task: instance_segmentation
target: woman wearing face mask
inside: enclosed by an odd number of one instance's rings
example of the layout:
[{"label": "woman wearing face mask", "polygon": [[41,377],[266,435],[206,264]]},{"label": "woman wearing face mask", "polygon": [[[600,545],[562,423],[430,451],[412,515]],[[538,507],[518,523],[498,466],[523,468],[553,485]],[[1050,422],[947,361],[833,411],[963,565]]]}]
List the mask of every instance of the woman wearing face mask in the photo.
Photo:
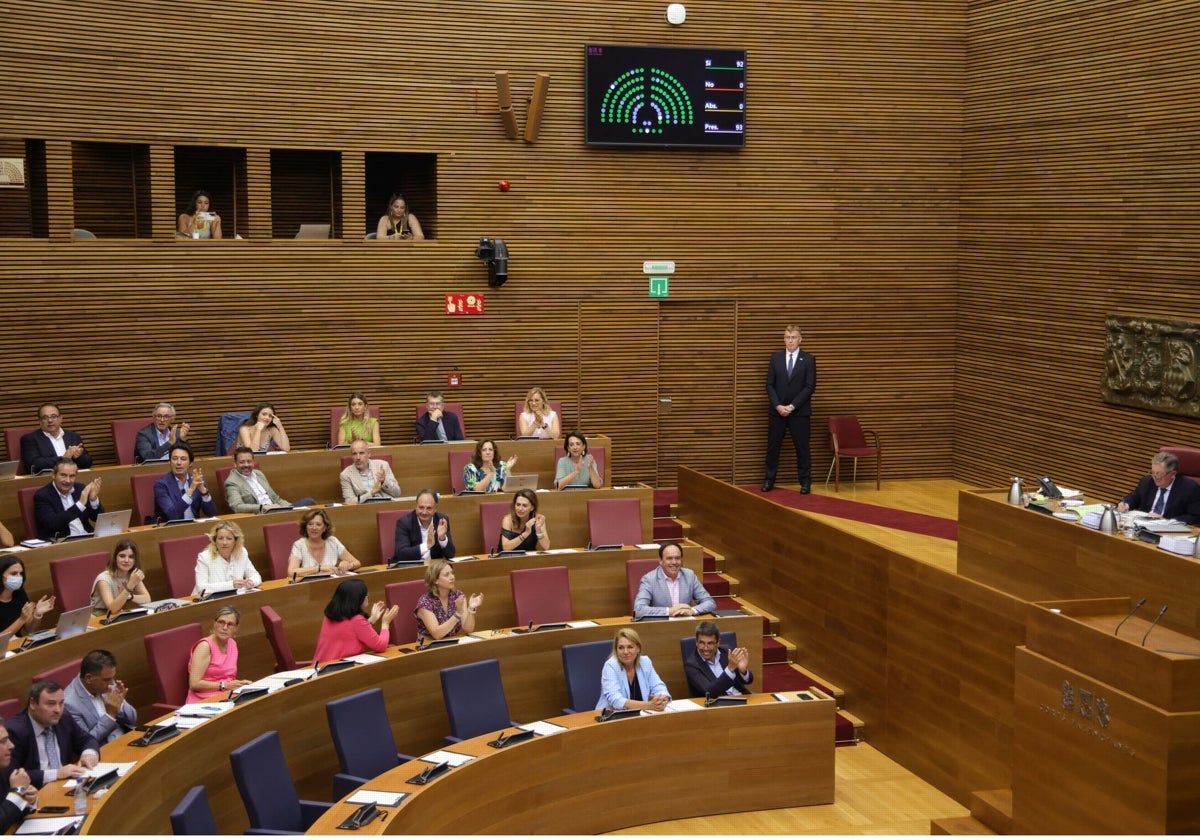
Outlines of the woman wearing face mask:
[{"label": "woman wearing face mask", "polygon": [[35,603],[30,600],[23,587],[24,581],[24,567],[20,558],[12,554],[0,558],[0,579],[3,583],[0,593],[0,633],[19,633],[23,635],[37,629],[44,615],[54,609],[55,599],[52,595],[44,596]]}]

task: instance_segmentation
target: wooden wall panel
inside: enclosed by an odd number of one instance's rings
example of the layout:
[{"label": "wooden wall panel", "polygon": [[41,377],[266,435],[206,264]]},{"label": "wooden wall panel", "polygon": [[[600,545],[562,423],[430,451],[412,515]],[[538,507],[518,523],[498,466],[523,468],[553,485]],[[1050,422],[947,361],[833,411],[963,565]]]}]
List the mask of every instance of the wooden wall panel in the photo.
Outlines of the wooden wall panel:
[{"label": "wooden wall panel", "polygon": [[959,479],[990,485],[1049,472],[1066,484],[1115,496],[1130,490],[1161,444],[1200,445],[1200,422],[1105,403],[1100,399],[1105,314],[1200,319],[1200,214],[1200,172],[1194,151],[1200,124],[1200,15],[1194,2],[972,0],[969,6],[963,162],[954,471]]},{"label": "wooden wall panel", "polygon": [[[738,433],[730,455],[739,481],[760,481],[765,439],[763,369],[788,320],[805,325],[807,346],[821,361],[814,427],[831,413],[858,412],[889,441],[888,477],[944,475],[950,470],[960,126],[966,1],[844,0],[799,6],[759,0],[734,5],[698,0],[681,29],[664,23],[661,4],[492,3],[483,18],[478,7],[418,0],[396,6],[291,0],[271,5],[233,0],[218,14],[165,20],[157,3],[140,0],[81,16],[66,8],[21,0],[8,7],[6,70],[15,83],[0,117],[0,137],[245,149],[249,224],[242,243],[99,242],[37,248],[16,240],[0,243],[3,282],[23,306],[20,329],[0,339],[13,387],[0,423],[24,422],[41,392],[59,394],[103,457],[108,417],[136,415],[164,394],[177,400],[209,435],[218,412],[272,394],[302,444],[316,445],[326,407],[361,386],[393,416],[458,364],[466,383],[459,393],[486,430],[505,431],[510,402],[540,383],[591,430],[613,434],[618,457],[615,481],[656,478],[655,440],[639,434],[656,409],[652,370],[620,364],[655,333],[618,322],[630,308],[649,307],[642,261],[673,258],[672,301],[726,299],[737,303],[737,343],[716,342],[738,385],[712,413],[733,416]],[[626,150],[583,145],[583,45],[588,42],[740,47],[748,50],[748,143],[742,151]],[[282,208],[271,196],[269,159],[272,149],[436,155],[436,242],[389,246],[360,242],[355,213],[383,211],[345,195],[345,243],[264,242]],[[53,295],[83,285],[100,292],[72,320],[90,341],[87,376],[61,376],[36,347],[58,310]],[[523,127],[536,73],[552,76],[538,142],[505,139],[496,107],[494,71],[511,71],[515,114]],[[504,238],[511,252],[510,281],[489,291],[473,248],[481,235]],[[439,305],[445,292],[485,292],[489,312],[476,318],[446,318]],[[52,233],[70,229],[71,208],[51,191]],[[818,473],[830,462],[825,435],[818,430],[813,443]],[[172,219],[179,210],[156,199],[153,214]]]}]

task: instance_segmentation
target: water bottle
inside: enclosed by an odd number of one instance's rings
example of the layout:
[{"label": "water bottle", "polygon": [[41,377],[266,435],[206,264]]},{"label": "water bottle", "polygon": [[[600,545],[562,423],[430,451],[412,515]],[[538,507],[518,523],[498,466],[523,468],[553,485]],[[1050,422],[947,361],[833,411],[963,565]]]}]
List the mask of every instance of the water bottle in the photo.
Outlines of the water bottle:
[{"label": "water bottle", "polygon": [[1019,506],[1021,504],[1022,486],[1022,480],[1018,477],[1012,477],[1012,482],[1008,496],[1008,504]]},{"label": "water bottle", "polygon": [[1115,534],[1117,530],[1117,525],[1115,509],[1115,505],[1111,504],[1104,504],[1104,509],[1099,522],[1099,529],[1102,533]]},{"label": "water bottle", "polygon": [[87,813],[87,793],[84,787],[83,780],[79,779],[74,790],[74,815],[83,815]]}]

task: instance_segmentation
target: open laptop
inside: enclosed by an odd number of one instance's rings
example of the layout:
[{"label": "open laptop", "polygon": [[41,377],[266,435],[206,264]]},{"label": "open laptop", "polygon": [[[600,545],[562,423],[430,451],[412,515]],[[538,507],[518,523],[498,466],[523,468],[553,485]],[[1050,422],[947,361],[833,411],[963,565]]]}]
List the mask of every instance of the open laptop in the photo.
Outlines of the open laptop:
[{"label": "open laptop", "polygon": [[0,480],[9,479],[16,477],[20,462],[18,461],[2,461],[0,464]]},{"label": "open laptop", "polygon": [[131,508],[98,514],[93,532],[98,538],[123,533],[129,530],[129,525],[132,513]]},{"label": "open laptop", "polygon": [[36,631],[27,636],[23,647],[32,647],[58,639],[64,639],[79,635],[86,631],[92,615],[92,609],[90,605],[62,613],[55,628]]},{"label": "open laptop", "polygon": [[302,239],[310,240],[314,239],[321,240],[329,240],[331,224],[301,224],[295,238],[299,240]]},{"label": "open laptop", "polygon": [[534,473],[528,474],[511,474],[507,475],[502,486],[502,491],[507,492],[513,492],[523,489],[536,490],[538,483],[538,474]]}]

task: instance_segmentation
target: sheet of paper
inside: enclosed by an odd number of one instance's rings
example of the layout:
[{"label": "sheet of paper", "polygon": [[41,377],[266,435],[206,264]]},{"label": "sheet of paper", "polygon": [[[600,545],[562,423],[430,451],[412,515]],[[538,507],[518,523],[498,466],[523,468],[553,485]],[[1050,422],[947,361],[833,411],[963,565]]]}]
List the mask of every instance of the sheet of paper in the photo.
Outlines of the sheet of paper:
[{"label": "sheet of paper", "polygon": [[177,716],[210,718],[232,709],[235,705],[230,701],[210,701],[212,702],[185,704],[176,711]]},{"label": "sheet of paper", "polygon": [[370,664],[384,661],[387,657],[367,653],[364,653],[354,656],[348,658],[360,664]]},{"label": "sheet of paper", "polygon": [[53,835],[61,829],[71,825],[78,821],[82,821],[83,816],[71,816],[40,818],[29,818],[20,823],[16,829],[15,834],[20,835]]},{"label": "sheet of paper", "polygon": [[582,621],[575,621],[567,622],[568,627],[577,629],[581,628],[599,626],[598,622],[590,620],[584,620]]},{"label": "sheet of paper", "polygon": [[421,757],[421,760],[434,765],[440,764],[444,762],[449,764],[452,767],[457,767],[470,761],[474,760],[474,756],[454,752],[447,750],[439,750]]},{"label": "sheet of paper", "polygon": [[536,721],[531,723],[521,725],[519,728],[523,730],[535,732],[536,734],[545,736],[567,731],[566,727],[561,726],[543,721]]},{"label": "sheet of paper", "polygon": [[409,794],[401,792],[394,792],[360,789],[344,801],[348,804],[362,805],[367,804],[374,804],[380,806],[393,807],[399,804]]}]

